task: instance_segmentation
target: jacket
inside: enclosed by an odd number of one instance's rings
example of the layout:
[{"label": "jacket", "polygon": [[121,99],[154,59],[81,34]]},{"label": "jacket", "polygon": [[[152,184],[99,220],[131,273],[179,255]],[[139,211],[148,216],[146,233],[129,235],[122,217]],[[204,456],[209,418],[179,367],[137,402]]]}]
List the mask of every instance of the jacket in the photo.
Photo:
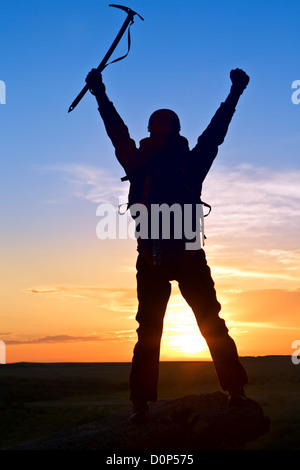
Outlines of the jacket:
[{"label": "jacket", "polygon": [[[105,93],[98,99],[99,111],[104,123],[108,135],[115,149],[116,157],[124,169],[130,183],[129,206],[137,202],[148,205],[165,203],[171,205],[175,203],[184,204],[197,204],[200,200],[203,182],[212,165],[218,153],[218,149],[225,139],[239,96],[232,89],[227,98],[219,107],[208,126],[198,138],[196,146],[190,151],[188,141],[183,136],[179,135],[163,149],[157,150],[154,140],[151,136],[140,141],[139,149],[130,135],[128,129],[112,103]],[[144,245],[139,238],[139,246]],[[146,241],[144,246],[150,243]]]}]

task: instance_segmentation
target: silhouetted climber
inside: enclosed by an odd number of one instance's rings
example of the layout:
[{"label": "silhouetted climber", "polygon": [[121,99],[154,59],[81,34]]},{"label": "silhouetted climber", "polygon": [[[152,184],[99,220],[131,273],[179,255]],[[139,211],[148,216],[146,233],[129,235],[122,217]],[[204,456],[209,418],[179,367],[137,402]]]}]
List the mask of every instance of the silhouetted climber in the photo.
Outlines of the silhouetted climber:
[{"label": "silhouetted climber", "polygon": [[[169,239],[164,239],[160,234],[158,242],[150,238],[138,237],[137,280],[138,310],[136,319],[139,324],[137,331],[138,339],[134,349],[130,379],[130,398],[133,403],[132,421],[139,422],[148,419],[148,402],[157,401],[157,389],[159,370],[159,357],[164,315],[171,292],[170,280],[176,280],[183,296],[194,312],[200,330],[208,345],[220,384],[224,391],[229,391],[229,403],[240,404],[246,400],[244,388],[248,381],[246,372],[239,359],[235,343],[229,335],[224,320],[219,317],[221,306],[217,299],[213,281],[203,248],[186,250],[186,238],[184,234],[178,239],[171,230]],[[96,97],[106,130],[114,146],[117,159],[123,167],[130,182],[129,205],[142,202],[150,211],[154,204],[180,204],[180,208],[189,205],[195,209],[201,196],[202,184],[218,152],[218,147],[223,142],[240,96],[248,84],[249,78],[243,70],[237,68],[229,73],[232,83],[229,95],[219,108],[205,131],[201,134],[194,149],[189,150],[188,142],[180,133],[180,122],[178,116],[171,110],[159,110],[153,113],[149,120],[148,129],[151,136],[142,140],[139,149],[131,138],[126,126],[107,96],[101,75],[94,68],[87,76],[86,81],[91,93]]]}]

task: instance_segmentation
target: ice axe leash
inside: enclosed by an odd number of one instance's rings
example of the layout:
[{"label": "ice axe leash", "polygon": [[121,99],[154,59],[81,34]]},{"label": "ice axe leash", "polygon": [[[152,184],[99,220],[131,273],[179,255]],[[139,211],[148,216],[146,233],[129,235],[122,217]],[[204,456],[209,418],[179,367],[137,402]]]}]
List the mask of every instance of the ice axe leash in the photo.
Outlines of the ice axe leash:
[{"label": "ice axe leash", "polygon": [[[127,53],[123,56],[111,62],[111,64],[124,58],[128,55],[130,48],[130,28],[134,21],[134,16],[138,15],[141,20],[144,20],[140,15],[131,9],[125,6],[114,4],[110,4],[109,6],[117,8],[124,10],[128,14],[120,30],[109,49],[106,54],[97,68],[97,70],[101,73],[108,64],[107,62],[124,34],[129,25],[128,32],[128,49]],[[71,112],[78,104],[87,92],[89,87],[86,84],[70,106],[67,112]]]}]

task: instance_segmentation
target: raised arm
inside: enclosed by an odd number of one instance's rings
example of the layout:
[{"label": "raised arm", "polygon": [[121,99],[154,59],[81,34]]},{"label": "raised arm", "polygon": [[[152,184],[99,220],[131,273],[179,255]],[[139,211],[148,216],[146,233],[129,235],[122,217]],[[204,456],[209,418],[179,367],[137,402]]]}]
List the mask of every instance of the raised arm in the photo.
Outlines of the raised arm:
[{"label": "raised arm", "polygon": [[205,138],[206,139],[211,139],[218,146],[222,144],[226,135],[237,104],[241,95],[247,86],[249,81],[248,75],[242,69],[235,69],[230,72],[230,76],[232,84],[230,92],[225,101],[221,105],[214,116],[206,130],[202,134],[199,139]]},{"label": "raised arm", "polygon": [[101,74],[96,69],[92,69],[85,79],[90,91],[96,98],[98,105],[98,109],[104,123],[106,131],[115,149],[115,153],[118,160],[125,170],[126,173],[129,174],[134,171],[137,161],[137,150],[135,142],[130,136],[127,127],[118,113],[113,104],[109,99],[106,93],[105,85],[103,83]]},{"label": "raised arm", "polygon": [[212,164],[218,152],[218,148],[223,142],[227,133],[229,125],[234,114],[238,102],[241,95],[249,83],[249,77],[242,69],[235,69],[230,72],[230,76],[232,84],[229,95],[216,112],[207,128],[200,136],[196,146],[192,151],[193,157],[196,161],[202,174],[202,179],[204,179]]}]

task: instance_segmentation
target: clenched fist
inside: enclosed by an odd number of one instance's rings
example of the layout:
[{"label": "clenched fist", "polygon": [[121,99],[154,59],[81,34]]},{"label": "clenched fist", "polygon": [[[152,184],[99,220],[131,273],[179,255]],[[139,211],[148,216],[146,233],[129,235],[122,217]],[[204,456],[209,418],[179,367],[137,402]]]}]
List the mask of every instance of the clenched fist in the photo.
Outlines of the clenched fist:
[{"label": "clenched fist", "polygon": [[100,72],[96,69],[92,69],[89,73],[86,78],[86,82],[89,89],[92,94],[96,96],[105,92],[105,87],[102,81],[102,76]]},{"label": "clenched fist", "polygon": [[232,87],[236,90],[241,94],[242,94],[248,84],[250,79],[248,75],[241,69],[238,68],[230,71],[230,76],[232,83]]}]

